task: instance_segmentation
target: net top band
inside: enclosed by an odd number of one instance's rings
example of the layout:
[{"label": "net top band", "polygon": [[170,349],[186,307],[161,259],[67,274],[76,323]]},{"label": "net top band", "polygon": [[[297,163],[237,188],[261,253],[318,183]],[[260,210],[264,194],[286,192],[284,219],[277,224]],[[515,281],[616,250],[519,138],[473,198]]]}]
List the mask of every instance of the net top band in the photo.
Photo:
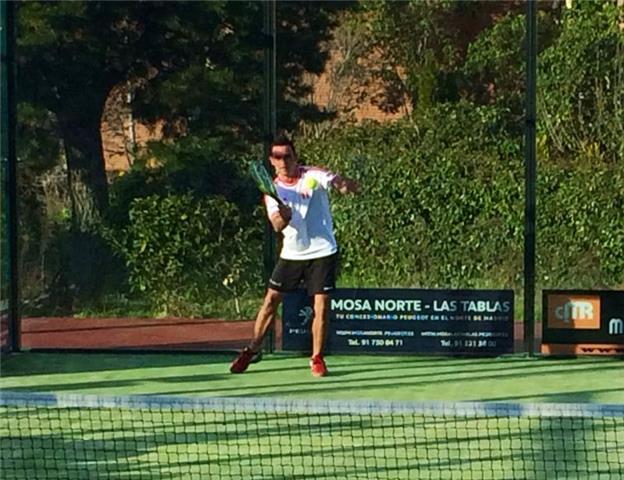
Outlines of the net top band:
[{"label": "net top band", "polygon": [[45,393],[3,391],[0,394],[0,406],[14,407],[102,408],[190,410],[209,410],[229,412],[302,413],[325,414],[384,415],[426,415],[450,417],[624,417],[624,404],[561,403],[520,403],[474,402],[410,401],[345,400],[314,400],[282,398],[194,397],[159,396],[144,395],[124,396],[104,396],[100,395]]}]

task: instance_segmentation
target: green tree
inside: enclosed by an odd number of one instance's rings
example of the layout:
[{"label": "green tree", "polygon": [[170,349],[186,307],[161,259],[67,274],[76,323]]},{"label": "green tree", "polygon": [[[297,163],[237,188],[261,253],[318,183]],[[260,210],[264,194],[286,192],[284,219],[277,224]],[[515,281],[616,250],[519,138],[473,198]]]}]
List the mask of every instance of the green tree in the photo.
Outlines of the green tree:
[{"label": "green tree", "polygon": [[[124,191],[124,209],[117,200],[111,212],[100,130],[105,103],[114,87],[125,86],[132,94],[133,115],[148,122],[163,122],[166,139],[151,150],[167,166],[160,184],[167,189],[167,182],[179,183],[171,191],[194,191],[196,196],[219,194],[238,201],[241,181],[221,175],[211,175],[211,167],[226,172],[240,172],[241,154],[262,141],[263,67],[262,3],[253,1],[189,1],[111,2],[105,1],[45,2],[19,2],[17,50],[20,116],[19,120],[22,185],[32,187],[43,173],[61,160],[67,163],[69,209],[63,211],[62,227],[71,229],[69,237],[63,235],[62,243],[69,258],[58,262],[63,276],[80,271],[79,278],[64,279],[65,292],[73,285],[82,288],[90,283],[100,285],[97,277],[110,255],[106,251],[94,250],[98,234],[96,230],[105,214],[121,214],[115,225],[123,223],[132,198],[155,192],[136,183],[136,192]],[[304,71],[320,71],[328,54],[317,46],[327,36],[331,24],[329,11],[345,5],[296,3],[279,4],[279,28],[291,48],[285,48],[281,58],[280,91],[296,94]],[[40,192],[35,192],[21,203],[30,202],[29,233],[35,232],[37,214],[42,228],[47,221]],[[282,104],[287,106],[292,125],[301,117],[315,115],[291,100]],[[40,256],[35,234],[27,241]],[[133,180],[151,181],[154,176],[139,174]],[[94,289],[87,289],[86,297],[95,295]]]},{"label": "green tree", "polygon": [[514,9],[514,5],[501,2],[476,1],[470,2],[459,2],[447,0],[412,0],[399,2],[387,1],[363,1],[363,10],[370,23],[369,41],[372,50],[376,49],[383,53],[375,72],[376,76],[387,88],[388,110],[397,109],[391,102],[407,96],[416,110],[422,114],[438,101],[456,101],[462,92],[461,67],[465,59],[467,47],[476,36],[493,22],[496,14]]},{"label": "green tree", "polygon": [[560,19],[560,33],[549,47],[544,50],[539,59],[539,76],[538,93],[540,129],[544,137],[548,139],[549,151],[559,156],[578,151],[587,157],[602,158],[610,161],[624,158],[624,57],[624,32],[620,24],[624,8],[612,2],[599,2],[575,2],[572,8],[563,10]]},{"label": "green tree", "polygon": [[277,73],[277,91],[278,103],[277,122],[280,128],[293,129],[302,121],[318,122],[328,116],[319,111],[317,107],[301,100],[309,95],[312,91],[311,85],[301,81],[306,73],[321,74],[325,69],[329,54],[327,43],[333,35],[333,30],[338,24],[337,12],[354,8],[357,2],[351,1],[279,1],[277,5],[277,24],[276,28],[277,40],[276,65]]},{"label": "green tree", "polygon": [[[107,186],[102,150],[100,123],[105,102],[112,88],[119,84],[130,83],[134,92],[133,107],[137,116],[148,121],[165,120],[165,134],[171,137],[183,135],[223,138],[219,148],[230,141],[261,140],[262,82],[262,6],[260,2],[205,1],[201,2],[23,2],[19,6],[18,58],[21,102],[26,101],[54,113],[63,142],[71,189],[74,223],[80,229],[88,229],[107,207]],[[328,37],[331,24],[329,12],[349,4],[293,2],[279,6],[279,33],[286,48],[280,49],[280,89],[285,96],[296,97],[302,90],[301,77],[305,71],[321,72],[328,54],[317,46]],[[285,103],[291,119],[311,113],[303,111],[293,115],[293,101]]]},{"label": "green tree", "polygon": [[159,82],[165,82],[181,71],[188,71],[191,66],[202,65],[207,69],[226,48],[227,36],[220,35],[227,24],[228,11],[224,2],[192,2],[186,3],[156,2],[25,2],[19,5],[18,47],[19,89],[20,100],[44,107],[55,115],[59,132],[62,137],[69,179],[74,227],[80,230],[88,230],[97,222],[107,205],[107,187],[100,131],[100,123],[105,101],[114,86],[133,79],[155,79]]}]

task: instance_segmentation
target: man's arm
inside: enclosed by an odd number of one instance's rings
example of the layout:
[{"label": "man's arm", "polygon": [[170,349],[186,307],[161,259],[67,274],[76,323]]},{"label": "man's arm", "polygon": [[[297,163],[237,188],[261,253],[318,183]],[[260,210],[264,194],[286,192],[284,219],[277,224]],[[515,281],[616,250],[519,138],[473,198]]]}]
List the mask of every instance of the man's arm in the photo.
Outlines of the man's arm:
[{"label": "man's arm", "polygon": [[332,185],[338,192],[342,194],[353,193],[359,193],[361,189],[359,183],[354,180],[338,175],[336,175],[332,181]]},{"label": "man's arm", "polygon": [[292,217],[292,212],[291,208],[285,205],[279,205],[279,210],[275,212],[271,215],[269,219],[275,232],[281,232],[289,223]]}]

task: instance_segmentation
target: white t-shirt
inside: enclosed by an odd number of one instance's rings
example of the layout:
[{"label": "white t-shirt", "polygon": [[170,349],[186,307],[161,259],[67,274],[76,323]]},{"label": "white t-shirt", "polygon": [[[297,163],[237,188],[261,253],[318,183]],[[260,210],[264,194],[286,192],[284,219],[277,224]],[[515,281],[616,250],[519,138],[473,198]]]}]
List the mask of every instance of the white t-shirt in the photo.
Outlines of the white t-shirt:
[{"label": "white t-shirt", "polygon": [[[300,166],[299,177],[291,184],[286,183],[275,177],[274,182],[279,196],[292,210],[292,218],[287,227],[282,231],[284,238],[280,257],[289,260],[307,260],[324,257],[334,254],[338,249],[333,230],[333,220],[331,214],[328,193],[331,183],[336,175],[328,171],[316,167]],[[278,211],[278,203],[270,197],[264,196],[268,217]],[[307,188],[306,183],[311,177],[317,181],[314,189]]]}]

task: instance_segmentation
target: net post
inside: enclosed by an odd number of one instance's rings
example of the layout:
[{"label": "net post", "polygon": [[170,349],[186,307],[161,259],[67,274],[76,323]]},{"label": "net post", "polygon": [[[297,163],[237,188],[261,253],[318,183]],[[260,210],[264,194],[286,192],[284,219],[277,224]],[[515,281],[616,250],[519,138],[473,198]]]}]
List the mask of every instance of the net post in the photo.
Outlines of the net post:
[{"label": "net post", "polygon": [[525,217],[524,240],[524,346],[530,357],[534,355],[535,315],[535,254],[536,232],[536,87],[537,65],[537,25],[536,14],[537,4],[536,0],[526,0],[526,29],[525,33],[526,75],[525,116]]}]

